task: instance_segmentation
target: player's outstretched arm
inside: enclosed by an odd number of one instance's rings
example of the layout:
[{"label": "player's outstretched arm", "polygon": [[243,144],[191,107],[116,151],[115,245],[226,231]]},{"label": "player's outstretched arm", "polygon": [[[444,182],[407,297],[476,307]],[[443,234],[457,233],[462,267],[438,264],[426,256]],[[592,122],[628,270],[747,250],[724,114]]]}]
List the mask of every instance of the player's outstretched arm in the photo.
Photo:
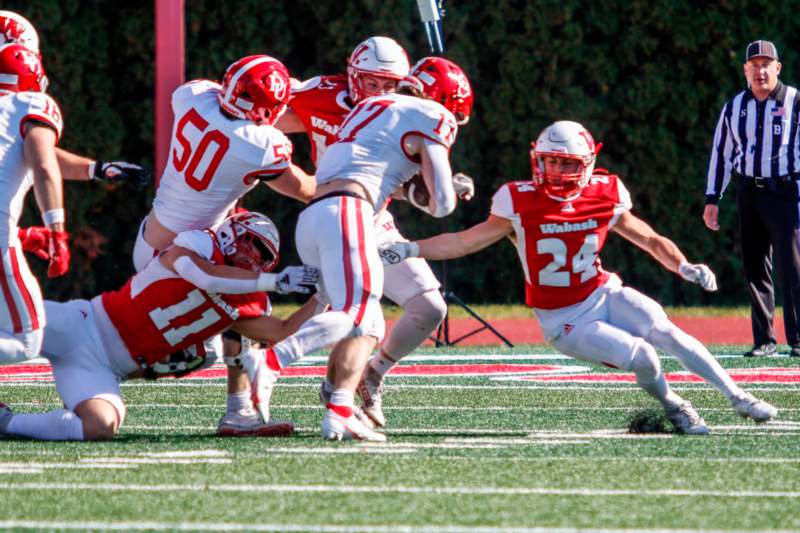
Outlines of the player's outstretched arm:
[{"label": "player's outstretched arm", "polygon": [[456,208],[456,194],[454,188],[452,170],[450,166],[448,149],[443,145],[428,139],[422,139],[421,154],[421,172],[428,190],[432,192],[428,212],[435,217],[439,218],[449,215]]},{"label": "player's outstretched arm", "polygon": [[706,291],[715,291],[717,288],[715,276],[708,266],[700,264],[689,264],[684,255],[673,241],[659,234],[643,220],[626,211],[619,218],[617,222],[611,229],[650,254],[666,268],[679,275],[686,280],[701,285]]},{"label": "player's outstretched arm", "polygon": [[175,272],[183,278],[202,290],[225,294],[245,294],[253,292],[277,292],[283,294],[291,292],[309,293],[318,277],[317,269],[305,266],[291,266],[278,273],[258,273],[232,266],[213,264],[191,250],[178,246],[173,246],[160,256],[161,264]]},{"label": "player's outstretched arm", "polygon": [[277,178],[263,182],[268,186],[280,194],[296,199],[305,203],[309,202],[314,196],[316,188],[316,181],[314,176],[308,174],[300,168],[291,163],[288,168],[280,175]]},{"label": "player's outstretched arm", "polygon": [[442,260],[462,257],[479,251],[493,244],[503,238],[513,233],[513,226],[509,220],[491,214],[487,220],[460,232],[442,234],[426,239],[414,242],[398,242],[382,248],[379,251],[382,261],[387,264],[395,264],[409,257],[420,257],[432,260]]},{"label": "player's outstretched arm", "polygon": [[119,183],[124,182],[140,188],[147,186],[152,182],[152,175],[148,170],[138,165],[122,161],[103,162],[95,160],[69,152],[60,148],[55,148],[56,156],[61,173],[64,180],[79,181],[97,180],[109,183]]},{"label": "player's outstretched arm", "polygon": [[280,341],[294,333],[304,322],[314,316],[317,303],[316,298],[311,298],[298,310],[286,319],[281,319],[271,316],[263,316],[255,318],[240,320],[234,323],[232,328],[243,336],[256,341],[268,343],[275,343]]},{"label": "player's outstretched arm", "polygon": [[69,270],[70,255],[68,245],[68,235],[65,229],[65,214],[63,206],[63,184],[54,149],[57,139],[56,131],[48,126],[28,122],[25,127],[25,136],[23,150],[25,159],[33,173],[35,197],[41,212],[43,221],[48,230],[48,252],[49,258],[48,277],[57,277],[65,274]]}]

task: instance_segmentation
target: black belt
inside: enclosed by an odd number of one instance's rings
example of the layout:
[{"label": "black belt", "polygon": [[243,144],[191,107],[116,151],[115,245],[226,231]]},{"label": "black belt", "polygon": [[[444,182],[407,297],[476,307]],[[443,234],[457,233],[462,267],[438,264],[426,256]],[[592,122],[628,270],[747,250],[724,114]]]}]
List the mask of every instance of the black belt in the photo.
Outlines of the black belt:
[{"label": "black belt", "polygon": [[734,176],[740,184],[740,186],[745,186],[752,185],[760,189],[769,189],[791,182],[800,181],[800,174],[795,173],[782,176],[775,177],[745,176],[734,172]]},{"label": "black belt", "polygon": [[340,190],[338,191],[334,191],[313,199],[306,205],[306,209],[315,203],[316,203],[325,199],[335,197],[339,197],[343,196],[356,198],[362,200],[367,200],[360,194],[352,191],[346,190]]}]

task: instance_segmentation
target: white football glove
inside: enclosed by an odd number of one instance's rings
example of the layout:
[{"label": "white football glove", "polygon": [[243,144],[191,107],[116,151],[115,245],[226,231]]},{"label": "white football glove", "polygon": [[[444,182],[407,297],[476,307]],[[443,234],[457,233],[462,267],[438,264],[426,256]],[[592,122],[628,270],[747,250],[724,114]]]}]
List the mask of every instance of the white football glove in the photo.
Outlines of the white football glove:
[{"label": "white football glove", "polygon": [[278,274],[275,283],[275,292],[282,294],[287,294],[293,292],[306,294],[310,293],[312,287],[317,281],[319,277],[319,272],[317,268],[305,265],[301,266],[291,266],[286,268]]},{"label": "white football glove", "polygon": [[474,180],[469,176],[460,172],[453,175],[452,180],[454,189],[457,197],[460,199],[467,201],[471,200],[474,196],[475,192]]},{"label": "white football glove", "polygon": [[706,291],[712,292],[717,290],[716,278],[714,274],[708,266],[703,264],[692,264],[684,262],[679,265],[679,275],[685,280],[699,285]]},{"label": "white football glove", "polygon": [[413,242],[394,242],[381,245],[378,250],[382,263],[387,266],[399,263],[410,257],[419,257],[419,246]]}]

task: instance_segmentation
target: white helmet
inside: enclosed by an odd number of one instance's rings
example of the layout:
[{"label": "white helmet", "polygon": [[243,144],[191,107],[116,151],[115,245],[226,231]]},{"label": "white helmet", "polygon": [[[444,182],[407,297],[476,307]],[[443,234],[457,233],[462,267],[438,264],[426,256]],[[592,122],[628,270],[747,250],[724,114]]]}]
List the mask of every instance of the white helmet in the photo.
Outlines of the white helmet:
[{"label": "white helmet", "polygon": [[[589,182],[594,170],[597,154],[603,144],[595,144],[592,136],[581,124],[571,121],[558,121],[544,129],[536,141],[532,143],[530,152],[533,182],[547,194],[557,200],[568,200],[578,195]],[[544,158],[552,157],[572,162],[569,172],[546,169]]]},{"label": "white helmet", "polygon": [[0,10],[0,45],[10,43],[16,43],[21,45],[37,54],[40,54],[38,35],[32,24],[24,17],[14,12],[5,10]]},{"label": "white helmet", "polygon": [[274,223],[265,215],[255,212],[244,211],[233,215],[225,219],[214,231],[223,254],[233,265],[252,271],[270,272],[277,266],[279,259],[280,238],[278,230]]},{"label": "white helmet", "polygon": [[368,39],[357,46],[352,53],[348,61],[347,71],[350,98],[356,103],[370,95],[366,93],[362,85],[362,75],[370,75],[397,80],[401,80],[408,75],[410,67],[408,57],[404,49],[393,39],[381,36],[376,36]]}]

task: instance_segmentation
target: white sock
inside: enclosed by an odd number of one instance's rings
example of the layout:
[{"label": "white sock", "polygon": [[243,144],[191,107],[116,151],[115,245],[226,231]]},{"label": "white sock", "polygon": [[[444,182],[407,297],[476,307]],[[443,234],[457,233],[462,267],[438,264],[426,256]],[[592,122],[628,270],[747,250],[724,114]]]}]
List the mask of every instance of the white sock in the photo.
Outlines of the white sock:
[{"label": "white sock", "polygon": [[279,342],[272,348],[282,368],[287,367],[307,354],[336,343],[350,334],[354,327],[353,318],[343,311],[329,311],[313,317],[302,324],[294,334]]},{"label": "white sock", "polygon": [[353,392],[343,388],[338,388],[332,393],[330,401],[331,404],[339,406],[352,407],[354,404],[354,394]]},{"label": "white sock", "polygon": [[700,341],[684,332],[668,320],[665,319],[659,322],[651,331],[649,341],[656,347],[676,357],[683,367],[702,378],[717,389],[729,399],[743,392]]},{"label": "white sock", "polygon": [[253,408],[250,390],[234,393],[229,393],[227,397],[227,412],[229,413],[247,411]]},{"label": "white sock", "polygon": [[684,400],[669,387],[654,348],[643,341],[640,340],[631,363],[631,370],[636,375],[637,384],[649,394],[660,402],[666,409],[678,407]]},{"label": "white sock", "polygon": [[64,441],[71,440],[80,441],[84,440],[82,421],[74,412],[63,409],[59,409],[51,412],[39,414],[15,414],[10,421],[6,429],[7,433],[42,440]]},{"label": "white sock", "polygon": [[386,375],[393,367],[397,362],[397,361],[385,354],[382,349],[370,359],[369,366],[377,372],[382,377]]}]

